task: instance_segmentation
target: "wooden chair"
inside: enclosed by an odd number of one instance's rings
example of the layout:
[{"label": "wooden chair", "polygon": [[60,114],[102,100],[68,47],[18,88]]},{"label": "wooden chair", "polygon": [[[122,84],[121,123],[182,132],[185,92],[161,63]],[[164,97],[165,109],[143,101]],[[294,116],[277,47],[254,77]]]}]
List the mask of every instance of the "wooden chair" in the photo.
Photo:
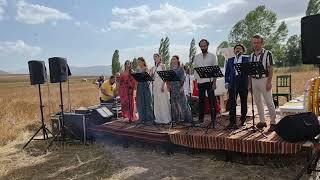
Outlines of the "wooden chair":
[{"label": "wooden chair", "polygon": [[[291,75],[278,75],[276,81],[276,93],[273,93],[273,97],[274,103],[276,107],[279,107],[279,97],[286,97],[288,103],[292,98],[292,92],[291,79]],[[285,92],[279,92],[280,87],[281,89],[285,88],[288,90]]]}]

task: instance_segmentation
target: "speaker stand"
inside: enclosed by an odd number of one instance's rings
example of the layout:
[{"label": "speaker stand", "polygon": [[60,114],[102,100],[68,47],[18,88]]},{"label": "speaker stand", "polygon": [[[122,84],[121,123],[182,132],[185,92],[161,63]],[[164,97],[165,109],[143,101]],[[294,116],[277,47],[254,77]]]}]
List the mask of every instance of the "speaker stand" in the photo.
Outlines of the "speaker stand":
[{"label": "speaker stand", "polygon": [[[49,139],[49,135],[47,134],[52,134],[46,127],[45,123],[44,122],[43,108],[44,108],[42,101],[41,86],[42,85],[38,84],[39,97],[40,103],[41,120],[41,126],[36,132],[23,147],[24,150],[29,144],[32,140],[45,140]],[[36,136],[42,129],[43,139],[35,139]]]},{"label": "speaker stand", "polygon": [[59,84],[60,90],[60,102],[61,104],[59,105],[61,110],[60,128],[59,132],[53,137],[53,139],[47,147],[47,151],[50,148],[53,143],[59,136],[59,134],[62,138],[62,142],[65,142],[65,134],[64,117],[64,108],[63,101],[62,84],[60,80]]}]

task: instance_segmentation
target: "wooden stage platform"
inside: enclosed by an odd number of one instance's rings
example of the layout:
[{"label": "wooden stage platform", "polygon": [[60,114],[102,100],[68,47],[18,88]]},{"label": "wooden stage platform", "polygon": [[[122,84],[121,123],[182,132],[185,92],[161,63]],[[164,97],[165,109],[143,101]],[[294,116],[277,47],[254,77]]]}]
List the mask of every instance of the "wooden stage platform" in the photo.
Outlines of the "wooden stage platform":
[{"label": "wooden stage platform", "polygon": [[[249,130],[239,131],[242,129],[236,130],[225,130],[225,127],[228,123],[228,116],[221,116],[217,118],[216,129],[210,129],[207,134],[205,133],[206,129],[197,127],[188,130],[187,126],[177,125],[170,129],[168,125],[146,125],[134,123],[129,123],[123,119],[115,120],[99,126],[90,129],[91,132],[97,133],[108,134],[124,138],[156,143],[164,143],[177,145],[195,149],[216,150],[222,150],[252,154],[294,154],[300,151],[304,142],[298,143],[290,143],[283,140],[274,132],[268,133],[266,127],[264,132],[268,137],[264,137],[260,132],[253,132]],[[252,126],[252,118],[247,118],[247,127]],[[259,120],[256,117],[256,124]]]}]

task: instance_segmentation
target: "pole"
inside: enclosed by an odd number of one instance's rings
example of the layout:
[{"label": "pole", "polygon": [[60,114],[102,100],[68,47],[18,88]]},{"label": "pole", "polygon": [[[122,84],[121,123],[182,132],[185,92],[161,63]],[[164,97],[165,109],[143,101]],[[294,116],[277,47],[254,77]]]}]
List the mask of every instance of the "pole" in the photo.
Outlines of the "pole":
[{"label": "pole", "polygon": [[41,119],[43,134],[43,139],[45,139],[45,136],[46,134],[44,121],[43,108],[44,107],[42,103],[42,99],[41,90],[40,84],[38,84],[39,96],[40,105]]}]

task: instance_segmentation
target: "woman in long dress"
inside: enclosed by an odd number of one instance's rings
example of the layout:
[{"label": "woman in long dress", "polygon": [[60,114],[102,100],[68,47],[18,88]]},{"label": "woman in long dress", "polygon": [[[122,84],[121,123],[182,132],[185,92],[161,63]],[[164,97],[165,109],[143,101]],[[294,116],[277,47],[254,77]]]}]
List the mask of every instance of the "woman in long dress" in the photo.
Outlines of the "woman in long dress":
[{"label": "woman in long dress", "polygon": [[136,120],[136,116],[134,112],[134,90],[136,86],[136,82],[134,78],[131,75],[132,71],[131,66],[131,62],[128,60],[127,60],[124,65],[124,71],[120,74],[119,81],[119,92],[121,107],[122,116],[129,119],[129,121]]},{"label": "woman in long dress", "polygon": [[[152,107],[152,102],[151,93],[150,91],[149,82],[138,82],[137,89],[137,93],[136,91],[137,97],[137,108],[139,117],[139,121],[142,122],[153,121],[154,119],[154,117]],[[139,73],[148,72],[147,66],[145,61],[143,57],[139,57],[138,60],[138,67],[137,72]]]},{"label": "woman in long dress", "polygon": [[164,71],[166,67],[162,64],[161,60],[161,56],[158,54],[154,54],[153,57],[155,62],[155,66],[151,69],[150,74],[152,77],[153,75],[154,80],[152,84],[152,88],[154,104],[154,108],[155,122],[161,124],[167,124],[171,122],[170,104],[169,93],[166,84],[157,73],[159,71]]},{"label": "woman in long dress", "polygon": [[183,86],[185,77],[184,70],[180,65],[179,57],[176,55],[172,57],[171,62],[171,66],[177,75],[179,77],[180,81],[173,81],[169,83],[169,89],[171,93],[171,103],[172,119],[177,122],[191,122],[192,120],[191,108],[187,102],[184,91]]}]

